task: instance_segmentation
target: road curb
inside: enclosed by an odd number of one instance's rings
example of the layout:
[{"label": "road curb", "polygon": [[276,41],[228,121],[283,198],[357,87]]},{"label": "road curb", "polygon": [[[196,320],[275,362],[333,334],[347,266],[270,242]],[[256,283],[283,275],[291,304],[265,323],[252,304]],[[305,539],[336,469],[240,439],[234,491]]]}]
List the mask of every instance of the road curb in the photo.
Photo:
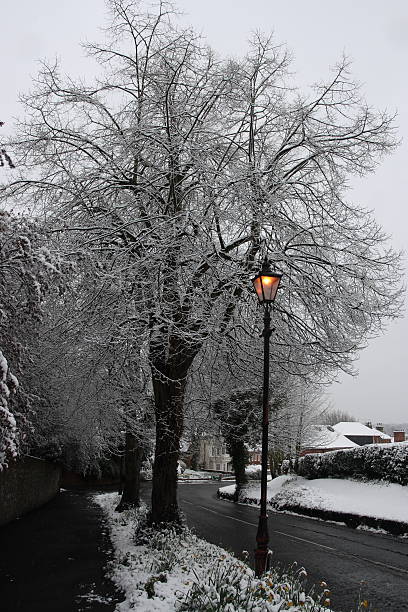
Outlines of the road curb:
[{"label": "road curb", "polygon": [[[344,523],[351,528],[356,528],[360,526],[376,529],[382,529],[395,536],[408,535],[408,523],[375,517],[322,509],[318,508],[311,508],[299,505],[289,504],[279,504],[272,501],[267,504],[276,511],[291,512],[314,518],[318,518],[322,520],[335,522]],[[242,496],[240,499],[240,503],[259,506],[259,500],[250,497]],[[229,501],[233,501],[233,493],[222,492],[219,488],[216,495],[221,499],[225,499]]]}]

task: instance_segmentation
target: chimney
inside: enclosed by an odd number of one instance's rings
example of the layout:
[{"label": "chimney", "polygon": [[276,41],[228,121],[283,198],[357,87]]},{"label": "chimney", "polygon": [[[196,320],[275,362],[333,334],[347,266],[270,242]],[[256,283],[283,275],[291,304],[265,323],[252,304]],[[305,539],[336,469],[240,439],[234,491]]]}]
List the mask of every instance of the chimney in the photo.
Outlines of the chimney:
[{"label": "chimney", "polygon": [[382,423],[380,423],[376,425],[376,429],[381,432],[384,432],[384,427]]},{"label": "chimney", "polygon": [[406,438],[406,436],[405,431],[394,431],[394,442],[404,442]]},{"label": "chimney", "polygon": [[366,426],[370,428],[372,428],[372,424],[369,420],[367,423],[366,421]]}]

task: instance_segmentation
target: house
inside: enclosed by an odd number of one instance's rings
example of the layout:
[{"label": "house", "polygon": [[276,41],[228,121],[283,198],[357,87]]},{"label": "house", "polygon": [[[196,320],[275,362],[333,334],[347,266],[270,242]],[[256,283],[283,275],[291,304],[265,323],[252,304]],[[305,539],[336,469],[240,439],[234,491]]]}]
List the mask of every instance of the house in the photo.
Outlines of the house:
[{"label": "house", "polygon": [[[338,433],[344,436],[359,446],[370,444],[389,443],[392,441],[391,437],[386,434],[380,429],[375,429],[371,427],[371,422],[366,425],[359,422],[340,422],[333,426],[333,429]],[[382,429],[382,424],[378,426]]]},{"label": "house", "polygon": [[247,449],[248,453],[248,464],[253,464],[260,465],[261,463],[262,457],[262,453],[260,448],[249,448]]},{"label": "house", "polygon": [[303,456],[307,454],[328,452],[331,451],[356,447],[359,445],[352,441],[347,437],[336,431],[333,427],[326,425],[318,425],[311,428],[310,429],[302,445],[300,456]]},{"label": "house", "polygon": [[232,472],[232,461],[231,456],[227,453],[225,441],[222,436],[210,435],[203,435],[200,440],[198,463],[199,469],[213,471]]}]

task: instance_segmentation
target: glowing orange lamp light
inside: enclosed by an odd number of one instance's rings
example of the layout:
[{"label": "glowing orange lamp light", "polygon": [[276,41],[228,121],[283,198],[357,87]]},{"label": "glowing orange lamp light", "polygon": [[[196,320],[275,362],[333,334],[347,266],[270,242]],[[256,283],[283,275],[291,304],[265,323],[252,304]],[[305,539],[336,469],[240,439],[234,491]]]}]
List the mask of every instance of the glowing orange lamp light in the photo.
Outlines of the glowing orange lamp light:
[{"label": "glowing orange lamp light", "polygon": [[266,256],[260,272],[252,281],[260,304],[271,304],[275,299],[276,295],[282,276],[283,275],[271,271],[267,257]]}]

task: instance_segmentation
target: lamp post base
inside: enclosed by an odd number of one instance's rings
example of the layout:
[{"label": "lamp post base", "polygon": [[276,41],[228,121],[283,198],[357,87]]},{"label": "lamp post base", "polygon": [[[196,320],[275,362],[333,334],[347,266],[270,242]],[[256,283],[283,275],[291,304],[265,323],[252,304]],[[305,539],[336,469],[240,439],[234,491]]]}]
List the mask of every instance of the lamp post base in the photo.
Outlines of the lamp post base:
[{"label": "lamp post base", "polygon": [[268,544],[269,540],[267,524],[267,516],[260,516],[259,519],[258,530],[256,538],[257,546],[255,550],[255,573],[257,577],[261,577],[268,569]]}]

